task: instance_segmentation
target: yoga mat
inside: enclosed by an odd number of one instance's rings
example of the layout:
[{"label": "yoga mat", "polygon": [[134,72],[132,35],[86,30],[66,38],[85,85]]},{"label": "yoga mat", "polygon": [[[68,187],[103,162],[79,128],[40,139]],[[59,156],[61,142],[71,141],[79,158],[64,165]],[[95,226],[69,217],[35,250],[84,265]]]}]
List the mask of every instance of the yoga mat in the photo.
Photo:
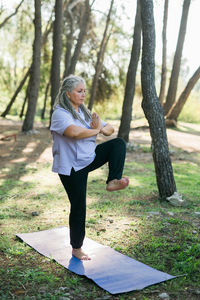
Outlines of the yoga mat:
[{"label": "yoga mat", "polygon": [[69,241],[69,229],[66,227],[61,227],[53,229],[30,233],[17,234],[18,237],[41,254],[49,258],[53,259],[61,265],[73,272],[79,275],[83,275],[94,281],[100,287],[112,294],[117,294],[136,290],[140,290],[148,286],[162,282],[176,277],[152,268],[144,264],[122,254],[107,246],[104,246],[90,239],[85,238],[83,248],[91,257],[91,260],[87,261],[83,261],[71,256],[71,247]]}]

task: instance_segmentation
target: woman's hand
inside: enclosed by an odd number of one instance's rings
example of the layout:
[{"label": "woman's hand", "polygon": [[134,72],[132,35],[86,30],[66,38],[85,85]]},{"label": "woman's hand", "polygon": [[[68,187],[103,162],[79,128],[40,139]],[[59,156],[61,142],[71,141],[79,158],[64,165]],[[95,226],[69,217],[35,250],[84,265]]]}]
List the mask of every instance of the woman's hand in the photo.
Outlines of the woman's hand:
[{"label": "woman's hand", "polygon": [[114,128],[108,123],[101,129],[100,133],[101,133],[106,136],[109,136],[113,134],[114,130]]},{"label": "woman's hand", "polygon": [[97,113],[94,112],[92,115],[92,120],[90,124],[91,128],[93,129],[97,129],[101,130],[102,128],[102,124],[100,118]]}]

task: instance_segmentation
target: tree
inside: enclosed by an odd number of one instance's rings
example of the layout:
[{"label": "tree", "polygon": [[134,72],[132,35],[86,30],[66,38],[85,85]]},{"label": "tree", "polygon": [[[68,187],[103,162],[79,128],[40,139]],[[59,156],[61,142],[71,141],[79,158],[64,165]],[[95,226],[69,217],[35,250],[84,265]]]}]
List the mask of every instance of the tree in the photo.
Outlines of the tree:
[{"label": "tree", "polygon": [[40,68],[41,46],[41,42],[42,38],[41,31],[41,0],[35,0],[34,5],[35,3],[35,17],[34,21],[35,31],[35,36],[33,46],[33,57],[31,69],[30,80],[30,88],[28,98],[28,106],[25,118],[23,123],[22,130],[23,132],[29,131],[33,129],[33,126],[36,108],[38,96],[40,81]]},{"label": "tree", "polygon": [[102,70],[103,62],[107,44],[109,39],[109,35],[107,34],[111,16],[114,0],[111,0],[111,2],[109,10],[106,21],[106,23],[103,36],[101,43],[99,53],[98,51],[97,59],[95,67],[95,72],[92,83],[91,92],[88,107],[91,111],[92,109],[93,105],[96,94],[96,93],[98,86],[98,81],[100,74]]},{"label": "tree", "polygon": [[30,77],[29,80],[26,90],[26,93],[24,99],[21,109],[19,116],[21,119],[24,115],[25,105],[26,105],[29,93],[30,93]]},{"label": "tree", "polygon": [[133,42],[130,61],[129,65],[126,79],[126,83],[124,99],[123,103],[121,120],[119,129],[118,133],[118,137],[122,137],[127,143],[129,140],[129,136],[130,128],[132,117],[132,109],[133,99],[135,91],[135,85],[137,68],[140,54],[141,42],[141,19],[140,0],[137,0],[137,8],[135,22],[133,38]]},{"label": "tree", "polygon": [[164,105],[164,113],[166,116],[176,99],[176,95],[178,83],[179,74],[180,70],[182,54],[184,41],[185,39],[187,23],[189,10],[191,0],[184,0],[182,14],[179,32],[176,50],[175,53],[173,64],[168,91],[165,104]]},{"label": "tree", "polygon": [[3,113],[1,115],[2,117],[6,117],[6,116],[9,112],[16,98],[20,92],[27,79],[31,72],[31,67],[30,67],[25,74],[19,85],[16,90],[13,96],[7,106]]},{"label": "tree", "polygon": [[41,119],[43,120],[45,118],[45,114],[47,101],[50,84],[50,81],[49,81],[46,86],[45,91],[44,99],[43,108],[41,114]]},{"label": "tree", "polygon": [[51,107],[50,116],[52,115],[54,102],[59,89],[60,83],[60,63],[61,59],[62,41],[62,25],[63,7],[62,8],[63,3],[62,0],[56,0],[55,5],[55,18],[53,28],[53,49],[51,67]]},{"label": "tree", "polygon": [[[18,86],[6,108],[2,114],[1,115],[2,117],[6,117],[6,116],[9,112],[11,108],[17,97],[21,91],[25,83],[31,72],[32,64],[28,69],[24,76],[20,82]],[[47,25],[46,29],[42,37],[42,47],[46,44],[48,37],[48,36],[52,29],[52,23],[51,21],[52,17],[50,17],[50,18]],[[24,103],[22,107],[22,109],[20,113],[20,117],[22,117],[26,101],[24,101]],[[26,94],[25,98],[26,100],[29,94],[29,91],[27,91]],[[29,85],[29,83],[27,86],[27,90]]]},{"label": "tree", "polygon": [[88,24],[90,20],[91,9],[90,7],[89,0],[85,0],[85,4],[84,11],[80,25],[80,30],[79,35],[76,46],[74,52],[73,56],[72,56],[70,65],[69,70],[67,75],[72,74],[75,72],[76,65],[80,54],[82,45],[83,45],[84,39],[87,33]]},{"label": "tree", "polygon": [[[63,78],[70,74],[69,71],[71,61],[72,51],[74,41],[75,37],[74,38],[75,26],[75,15],[73,11],[73,10],[78,4],[83,2],[83,0],[71,0],[68,5],[64,15],[65,28],[67,28],[68,30],[66,36],[67,34],[66,41],[66,47],[64,63],[65,67],[63,75]],[[80,18],[80,15],[78,15],[78,18]],[[66,22],[65,20],[66,18]]]},{"label": "tree", "polygon": [[176,124],[178,117],[182,110],[193,88],[195,84],[196,84],[200,77],[200,65],[189,80],[185,88],[177,101],[172,107],[167,115],[166,120],[167,127],[168,126],[176,126]]},{"label": "tree", "polygon": [[11,18],[15,15],[16,15],[20,7],[24,1],[25,0],[21,0],[21,1],[17,7],[16,7],[14,12],[4,19],[2,23],[0,23],[0,28],[2,28],[9,20]]},{"label": "tree", "polygon": [[162,64],[161,81],[159,98],[161,105],[162,105],[164,101],[166,84],[167,70],[167,66],[166,68],[167,62],[167,39],[166,37],[167,33],[167,29],[168,11],[168,0],[165,0],[164,11],[163,23],[162,40],[163,49],[162,50]]},{"label": "tree", "polygon": [[[65,12],[66,18],[69,25],[69,32],[67,33],[66,44],[65,59],[64,63],[65,67],[63,75],[63,78],[67,76],[68,73],[69,75],[69,68],[71,59],[71,55],[74,38],[73,34],[74,32],[74,19],[72,11],[73,6],[74,7],[73,3],[75,3],[73,2],[70,4],[69,4]],[[64,26],[67,27],[67,24]]]},{"label": "tree", "polygon": [[176,191],[176,186],[174,178],[173,173],[168,146],[164,116],[162,107],[160,103],[156,93],[155,82],[155,27],[154,23],[153,0],[141,0],[141,7],[142,29],[143,38],[142,55],[142,67],[141,76],[143,100],[142,101],[142,107],[149,124],[150,132],[152,140],[152,151],[156,175],[157,183],[158,188],[160,197],[166,199],[166,197],[172,196]]}]

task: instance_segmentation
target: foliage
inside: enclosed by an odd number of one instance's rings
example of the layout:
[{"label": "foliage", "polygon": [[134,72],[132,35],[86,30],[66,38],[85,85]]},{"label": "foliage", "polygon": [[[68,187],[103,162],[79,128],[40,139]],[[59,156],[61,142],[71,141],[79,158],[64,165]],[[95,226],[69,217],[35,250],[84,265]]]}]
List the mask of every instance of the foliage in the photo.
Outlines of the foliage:
[{"label": "foliage", "polygon": [[179,121],[182,121],[190,123],[200,123],[200,106],[199,91],[193,91],[190,96],[183,109],[179,117]]},{"label": "foliage", "polygon": [[[109,42],[104,62],[104,70],[99,80],[99,87],[96,106],[101,112],[108,108],[117,112],[117,118],[121,118],[121,108],[124,92],[125,81],[130,53],[134,20],[130,19],[130,13],[126,10],[130,10],[129,0],[120,4],[116,3],[116,8],[112,20],[112,33]],[[33,1],[24,1],[17,14],[0,30],[0,37],[3,42],[0,47],[1,58],[0,61],[0,81],[1,87],[0,98],[1,112],[3,111],[13,95],[16,88],[23,77],[31,62],[33,37],[33,18],[34,12]],[[88,87],[89,92],[94,72],[94,67],[105,22],[105,15],[103,11],[99,11],[97,2],[97,8],[92,6],[92,16],[85,41],[82,49],[80,58],[77,67],[76,73],[85,77]],[[52,34],[50,33],[44,46],[42,51],[41,78],[40,92],[38,102],[36,118],[40,116],[43,106],[45,90],[50,77],[50,70],[52,46]],[[187,121],[199,122],[199,113],[197,96],[193,93],[179,119]],[[42,30],[44,34],[54,7],[54,2],[46,0],[42,2],[42,15],[43,19]],[[9,112],[13,115],[19,115],[24,100],[27,83],[26,83]],[[80,16],[82,9],[82,5],[78,5],[73,8],[74,22],[74,48],[79,31]],[[65,16],[63,30],[63,50],[61,68],[61,74],[63,74],[64,68],[64,60],[66,44],[66,38],[69,31],[69,19],[66,13]],[[14,1],[12,7],[3,3],[0,17],[2,21],[14,8],[18,1]],[[50,106],[50,90],[47,101],[47,107],[46,116],[48,119]],[[134,103],[133,111],[133,115],[142,115],[141,111],[137,112]],[[140,89],[136,88],[136,97],[140,97],[141,93]],[[195,106],[195,109],[190,109],[190,102]],[[137,81],[137,86],[140,87],[140,77]],[[185,70],[186,68],[184,59],[182,64]],[[134,16],[134,7],[131,6],[132,11]],[[195,88],[198,93],[198,83]],[[181,73],[182,78],[186,75]],[[126,24],[123,22],[126,17]],[[158,81],[160,82],[160,73]],[[161,66],[158,66],[159,71]]]}]

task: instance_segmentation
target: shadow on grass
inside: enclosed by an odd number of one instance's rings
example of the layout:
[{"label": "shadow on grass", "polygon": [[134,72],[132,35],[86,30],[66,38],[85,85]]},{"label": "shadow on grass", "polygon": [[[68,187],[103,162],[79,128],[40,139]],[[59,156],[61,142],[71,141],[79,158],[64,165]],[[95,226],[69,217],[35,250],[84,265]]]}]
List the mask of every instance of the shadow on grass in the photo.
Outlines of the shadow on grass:
[{"label": "shadow on grass", "polygon": [[171,127],[167,128],[169,129],[180,132],[194,135],[200,136],[200,132],[199,129],[193,128],[191,126],[185,125],[181,123],[180,126],[176,127]]},{"label": "shadow on grass", "polygon": [[[35,172],[29,167],[38,160],[41,155],[50,144],[51,142],[51,138],[49,130],[45,128],[39,128],[39,130],[36,134],[28,135],[21,133],[21,126],[18,121],[16,124],[9,126],[9,130],[14,131],[17,135],[17,140],[11,139],[5,140],[0,142],[1,158],[1,166],[2,172],[1,179],[2,183],[0,187],[1,188],[0,197],[1,202],[5,200],[9,195],[13,198],[12,192],[17,186],[21,185],[23,196],[23,191],[30,187],[29,184],[33,188],[34,183],[30,184],[20,180],[21,177],[31,172]],[[5,133],[8,129],[8,125],[1,125],[1,133]],[[44,135],[47,142],[44,142]],[[49,140],[45,137],[49,135]]]}]

